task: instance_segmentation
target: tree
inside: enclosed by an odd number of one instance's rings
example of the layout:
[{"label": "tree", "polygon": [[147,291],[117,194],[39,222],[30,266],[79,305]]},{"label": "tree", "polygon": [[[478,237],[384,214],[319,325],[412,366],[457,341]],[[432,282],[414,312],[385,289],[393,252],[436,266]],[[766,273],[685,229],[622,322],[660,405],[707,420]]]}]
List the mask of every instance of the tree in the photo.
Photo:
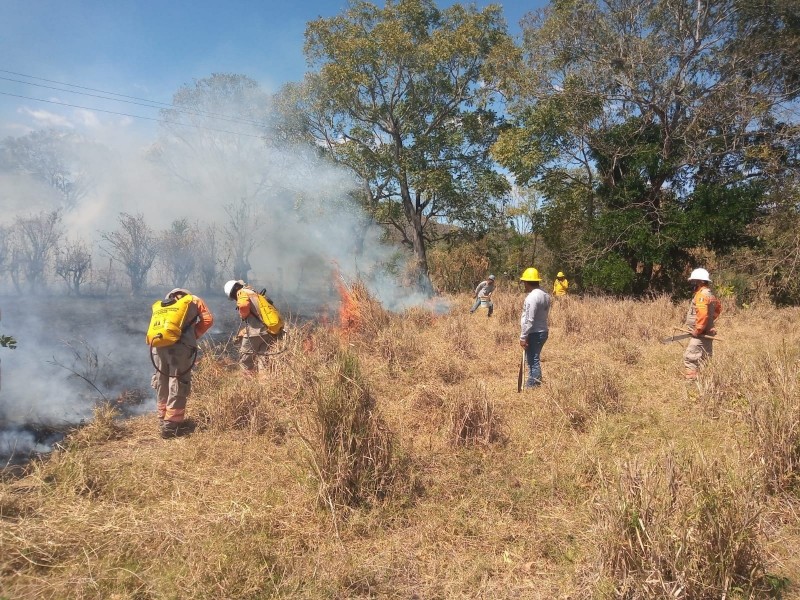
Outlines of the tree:
[{"label": "tree", "polygon": [[257,243],[258,239],[257,233],[262,224],[262,217],[259,209],[245,199],[230,203],[224,207],[228,220],[223,227],[227,247],[233,263],[233,278],[245,280],[251,268],[249,258]]},{"label": "tree", "polygon": [[490,6],[482,11],[457,4],[440,11],[431,0],[389,0],[383,9],[364,1],[354,1],[341,16],[313,21],[307,25],[305,53],[315,69],[302,84],[289,85],[282,91],[280,102],[286,113],[279,126],[291,136],[300,135],[325,148],[330,157],[353,170],[362,181],[366,207],[378,221],[393,226],[413,252],[420,279],[428,284],[427,242],[442,232],[429,225],[438,220],[469,230],[482,230],[492,215],[492,200],[506,193],[508,181],[496,172],[487,150],[496,137],[500,120],[494,109],[497,99],[493,62],[514,52],[499,6]]},{"label": "tree", "polygon": [[186,218],[173,221],[170,228],[162,233],[159,245],[159,253],[160,261],[166,269],[172,283],[176,287],[184,287],[189,277],[194,270],[197,263],[197,253],[199,246],[198,242],[199,232],[197,226],[189,224]]},{"label": "tree", "polygon": [[153,264],[157,255],[158,247],[158,238],[151,228],[147,225],[142,214],[133,215],[121,212],[119,218],[119,229],[114,231],[101,233],[101,238],[109,245],[102,250],[111,258],[122,264],[130,280],[132,294],[136,295],[140,293],[144,287],[147,275]]},{"label": "tree", "polygon": [[69,209],[75,206],[90,190],[91,180],[81,158],[81,149],[88,150],[92,145],[73,133],[51,129],[35,131],[18,138],[7,137],[0,145],[0,166],[6,169],[24,173],[35,179],[44,183],[57,192],[60,202],[60,208]]},{"label": "tree", "polygon": [[762,68],[766,55],[753,52],[752,28],[743,21],[748,2],[741,0],[612,0],[572,0],[554,3],[524,24],[526,68],[510,81],[509,93],[520,99],[514,108],[517,126],[504,131],[493,150],[496,157],[514,173],[519,183],[532,183],[556,205],[571,206],[580,226],[581,256],[584,268],[630,286],[625,291],[668,289],[690,262],[692,249],[705,248],[721,253],[752,241],[747,232],[765,201],[766,185],[793,128],[776,120],[777,108],[789,98],[784,75]]},{"label": "tree", "polygon": [[[13,242],[12,261],[16,274],[21,270],[29,287],[33,288],[42,282],[51,259],[63,235],[62,218],[60,210],[48,212],[44,211],[34,215],[17,218],[14,224],[13,233]],[[14,282],[19,287],[18,279]],[[12,278],[16,275],[12,271]]]},{"label": "tree", "polygon": [[213,286],[220,278],[220,270],[221,266],[220,255],[217,238],[217,228],[211,224],[198,232],[198,241],[195,254],[196,258],[198,276],[203,287],[206,293],[210,292]]},{"label": "tree", "polygon": [[68,243],[57,252],[55,270],[57,275],[64,280],[70,293],[74,292],[76,296],[81,296],[80,287],[85,281],[90,271],[92,260],[91,251],[87,244],[81,240],[77,239]]},{"label": "tree", "polygon": [[256,235],[263,223],[263,207],[276,193],[277,181],[268,175],[270,166],[265,144],[268,97],[255,81],[243,75],[215,74],[178,90],[173,97],[173,109],[163,109],[159,140],[149,153],[152,160],[193,193],[224,209],[229,219],[223,230],[225,241],[232,258],[235,277],[245,279],[250,270],[249,257],[259,240]]}]

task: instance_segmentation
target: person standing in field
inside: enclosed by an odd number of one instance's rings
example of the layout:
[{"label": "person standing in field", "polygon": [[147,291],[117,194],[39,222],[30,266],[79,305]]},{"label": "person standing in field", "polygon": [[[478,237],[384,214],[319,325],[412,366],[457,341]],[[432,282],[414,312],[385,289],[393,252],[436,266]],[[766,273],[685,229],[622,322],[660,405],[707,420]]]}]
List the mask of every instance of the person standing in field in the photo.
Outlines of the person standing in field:
[{"label": "person standing in field", "polygon": [[242,321],[242,326],[238,332],[239,344],[239,364],[246,373],[253,374],[260,368],[265,368],[265,358],[271,348],[283,333],[283,321],[279,313],[269,298],[264,295],[266,290],[258,292],[241,280],[230,280],[224,286],[224,291],[229,300],[235,300],[238,313]]},{"label": "person standing in field", "polygon": [[565,276],[563,272],[559,271],[554,282],[553,287],[553,296],[555,297],[566,296],[568,293],[568,289],[569,283]]},{"label": "person standing in field", "polygon": [[189,431],[185,421],[185,409],[191,386],[191,373],[195,363],[198,339],[209,330],[214,321],[212,314],[202,299],[183,288],[175,288],[168,293],[163,301],[157,301],[152,305],[153,313],[147,335],[147,342],[151,350],[151,359],[156,370],[151,381],[157,397],[157,410],[162,438],[176,437]]},{"label": "person standing in field", "polygon": [[713,349],[713,337],[716,333],[714,325],[722,310],[722,304],[716,297],[710,287],[711,280],[708,271],[702,268],[697,268],[692,271],[688,281],[694,286],[694,294],[688,309],[685,322],[685,326],[692,334],[684,354],[685,377],[687,381],[695,380],[703,363],[712,357]]},{"label": "person standing in field", "polygon": [[540,361],[541,353],[549,332],[548,321],[551,302],[551,296],[540,287],[541,278],[537,269],[532,267],[526,269],[520,278],[523,283],[526,295],[523,305],[520,323],[521,324],[520,345],[525,351],[529,372],[525,387],[532,388],[540,386],[542,382],[542,373]]},{"label": "person standing in field", "polygon": [[487,279],[479,283],[474,292],[475,301],[470,310],[470,314],[473,314],[483,302],[487,305],[488,311],[487,317],[491,317],[493,313],[493,304],[490,297],[495,290],[495,275],[490,274]]}]

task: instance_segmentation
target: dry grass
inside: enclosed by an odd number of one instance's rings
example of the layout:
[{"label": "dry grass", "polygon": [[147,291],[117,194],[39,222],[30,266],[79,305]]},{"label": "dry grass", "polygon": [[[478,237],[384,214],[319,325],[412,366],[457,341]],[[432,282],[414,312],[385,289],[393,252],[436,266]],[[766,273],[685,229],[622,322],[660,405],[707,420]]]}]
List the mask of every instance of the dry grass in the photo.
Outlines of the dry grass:
[{"label": "dry grass", "polygon": [[494,401],[489,395],[485,381],[456,389],[451,400],[450,417],[450,436],[452,444],[459,446],[481,444],[487,445],[497,442],[503,438],[500,428],[501,420],[496,410]]},{"label": "dry grass", "polygon": [[360,296],[360,327],[345,334],[331,329],[298,329],[264,375],[248,380],[223,357],[208,356],[197,366],[187,412],[198,428],[191,436],[162,441],[152,414],[123,421],[104,411],[45,460],[0,483],[0,597],[19,599],[302,598],[649,598],[674,592],[685,598],[769,598],[800,599],[800,524],[797,491],[799,310],[762,307],[725,313],[713,359],[695,385],[682,381],[682,345],[657,342],[681,321],[684,309],[661,297],[648,302],[569,298],[554,305],[542,362],[545,386],[517,394],[519,290],[501,288],[494,294],[495,316],[468,315],[469,296],[450,297],[451,314],[437,314],[418,308],[394,316]]},{"label": "dry grass", "polygon": [[708,463],[703,456],[683,460],[669,453],[657,463],[643,467],[632,464],[625,465],[616,484],[602,496],[597,510],[599,519],[601,570],[613,596],[634,599],[685,599],[711,600],[736,594],[746,597],[763,597],[772,590],[765,575],[763,549],[760,528],[761,507],[757,485],[751,476],[742,481],[726,467],[718,463]]}]

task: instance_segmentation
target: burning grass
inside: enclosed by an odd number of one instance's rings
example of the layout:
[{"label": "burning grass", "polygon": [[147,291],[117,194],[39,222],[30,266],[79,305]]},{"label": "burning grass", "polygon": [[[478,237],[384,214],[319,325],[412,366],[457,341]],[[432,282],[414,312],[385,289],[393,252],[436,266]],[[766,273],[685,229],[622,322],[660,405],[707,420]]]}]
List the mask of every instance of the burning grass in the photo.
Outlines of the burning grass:
[{"label": "burning grass", "polygon": [[224,356],[206,352],[196,371],[186,414],[198,425],[191,436],[162,441],[153,413],[122,421],[104,411],[46,459],[28,466],[25,475],[0,482],[0,597],[39,598],[659,598],[781,597],[798,599],[800,526],[797,492],[798,360],[798,310],[748,309],[722,320],[714,358],[695,385],[681,379],[682,345],[657,343],[681,320],[683,310],[660,298],[645,302],[569,298],[553,307],[550,336],[541,355],[545,386],[519,394],[515,389],[519,354],[516,331],[522,292],[498,289],[493,318],[468,314],[469,296],[450,298],[453,313],[437,314],[417,308],[398,315],[385,312],[372,298],[359,298],[359,328],[343,333],[339,326],[297,329],[263,375],[248,380]]}]

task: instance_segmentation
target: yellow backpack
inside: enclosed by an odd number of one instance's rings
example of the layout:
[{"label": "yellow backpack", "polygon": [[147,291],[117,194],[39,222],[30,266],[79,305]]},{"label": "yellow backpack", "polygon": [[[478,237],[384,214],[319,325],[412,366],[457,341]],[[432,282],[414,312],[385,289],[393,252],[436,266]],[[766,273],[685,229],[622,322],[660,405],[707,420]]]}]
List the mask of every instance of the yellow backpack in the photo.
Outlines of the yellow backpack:
[{"label": "yellow backpack", "polygon": [[275,335],[279,335],[283,329],[284,323],[282,317],[277,309],[264,295],[259,293],[257,298],[259,313],[259,318],[265,326],[270,334]]},{"label": "yellow backpack", "polygon": [[179,299],[161,300],[155,302],[152,306],[152,314],[146,337],[147,344],[157,348],[173,345],[179,341],[184,331],[184,321],[190,304],[194,297],[188,294]]}]

